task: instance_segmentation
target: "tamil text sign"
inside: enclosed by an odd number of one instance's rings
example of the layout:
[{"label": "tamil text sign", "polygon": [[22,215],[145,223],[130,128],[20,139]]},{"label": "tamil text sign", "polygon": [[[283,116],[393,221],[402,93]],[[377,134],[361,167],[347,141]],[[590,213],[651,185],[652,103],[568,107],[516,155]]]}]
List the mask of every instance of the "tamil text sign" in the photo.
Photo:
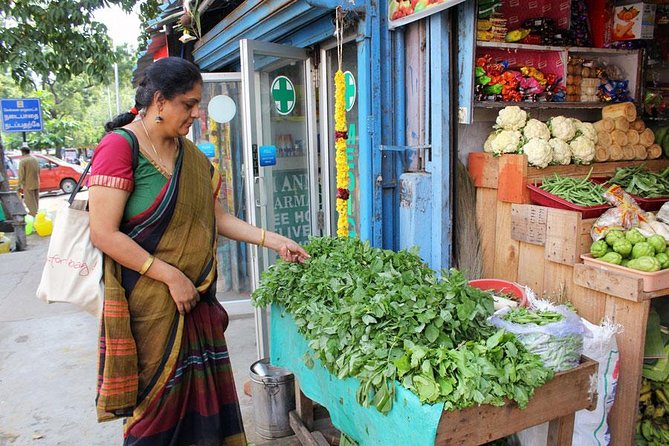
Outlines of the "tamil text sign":
[{"label": "tamil text sign", "polygon": [[2,131],[7,132],[43,131],[43,126],[41,104],[39,99],[1,99],[0,103],[2,122]]}]

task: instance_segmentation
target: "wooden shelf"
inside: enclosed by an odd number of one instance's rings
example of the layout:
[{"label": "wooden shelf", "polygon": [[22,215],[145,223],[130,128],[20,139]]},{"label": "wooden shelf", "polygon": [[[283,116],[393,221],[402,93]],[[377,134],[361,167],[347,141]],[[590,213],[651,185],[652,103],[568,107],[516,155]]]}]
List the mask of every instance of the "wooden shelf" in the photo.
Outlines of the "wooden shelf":
[{"label": "wooden shelf", "polygon": [[583,219],[581,213],[529,204],[526,184],[555,173],[573,177],[585,177],[592,167],[592,176],[610,176],[617,167],[627,167],[643,163],[654,172],[669,165],[669,159],[597,163],[587,166],[550,166],[546,169],[528,168],[526,155],[504,155],[496,158],[486,153],[477,152],[469,154],[469,171],[475,183],[477,220],[480,230],[484,276],[517,282],[528,286],[543,297],[560,303],[567,299],[572,302],[579,315],[598,325],[605,317],[624,329],[616,336],[620,355],[618,385],[614,404],[608,417],[612,446],[628,446],[633,445],[641,381],[646,326],[651,302],[669,295],[669,288],[650,292],[643,291],[643,279],[601,269],[581,263],[580,255],[589,251],[592,240],[590,233],[594,219]]},{"label": "wooden shelf", "polygon": [[513,105],[528,109],[537,108],[566,109],[600,109],[611,103],[597,102],[505,102],[501,101],[497,102],[491,101],[475,101],[473,105],[477,108],[486,108],[495,109]]},{"label": "wooden shelf", "polygon": [[638,50],[631,50],[619,49],[564,46],[535,45],[518,43],[498,42],[477,41],[477,46],[479,47],[500,49],[517,50],[526,50],[552,52],[557,51],[565,51],[575,53],[592,54],[625,55],[634,54],[638,52]]}]

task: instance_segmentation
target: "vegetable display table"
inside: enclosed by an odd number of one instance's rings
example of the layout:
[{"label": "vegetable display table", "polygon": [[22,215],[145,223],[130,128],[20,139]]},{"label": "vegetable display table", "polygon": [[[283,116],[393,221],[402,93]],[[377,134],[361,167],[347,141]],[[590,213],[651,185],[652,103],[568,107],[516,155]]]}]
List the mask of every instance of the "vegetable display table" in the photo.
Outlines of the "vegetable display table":
[{"label": "vegetable display table", "polygon": [[606,317],[623,328],[616,337],[620,355],[615,402],[608,417],[612,446],[627,446],[634,443],[635,430],[642,371],[646,327],[651,300],[669,295],[669,289],[644,293],[642,280],[582,264],[580,255],[588,252],[591,243],[590,230],[595,219],[586,219],[578,212],[531,205],[527,185],[555,173],[565,176],[583,178],[591,171],[593,177],[611,177],[617,168],[644,164],[650,171],[659,171],[669,166],[669,159],[595,163],[589,166],[571,165],[540,169],[528,167],[525,155],[505,155],[496,158],[487,153],[477,152],[469,156],[469,171],[477,189],[477,223],[480,228],[485,277],[514,281],[532,288],[536,293],[557,303],[570,299],[579,315],[597,325]]},{"label": "vegetable display table", "polygon": [[331,375],[314,357],[312,368],[307,367],[310,351],[307,341],[300,335],[291,317],[280,308],[273,305],[271,311],[271,364],[286,368],[294,373],[300,386],[297,411],[291,414],[291,424],[304,444],[312,445],[323,444],[308,435],[308,431],[303,425],[309,426],[312,420],[309,410],[310,400],[316,401],[328,410],[334,425],[357,441],[360,446],[401,444],[426,445],[481,444],[502,437],[543,422],[550,421],[549,445],[571,445],[574,412],[585,408],[592,410],[596,404],[596,394],[591,391],[594,377],[597,373],[597,363],[585,357],[579,367],[556,375],[552,381],[537,389],[527,408],[521,411],[514,402],[501,407],[480,406],[458,411],[443,412],[443,404],[421,404],[416,396],[396,383],[396,398],[393,408],[387,415],[383,415],[374,408],[364,408],[358,404],[355,397],[359,381],[349,378],[343,380]]}]

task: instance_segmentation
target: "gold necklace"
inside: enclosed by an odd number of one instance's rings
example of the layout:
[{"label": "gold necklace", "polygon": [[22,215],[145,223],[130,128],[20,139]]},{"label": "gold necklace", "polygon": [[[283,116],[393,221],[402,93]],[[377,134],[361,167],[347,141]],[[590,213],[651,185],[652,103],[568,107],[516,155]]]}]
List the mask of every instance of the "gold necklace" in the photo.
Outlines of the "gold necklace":
[{"label": "gold necklace", "polygon": [[140,119],[141,124],[150,143],[152,149],[157,158],[158,162],[159,162],[161,167],[167,172],[167,170],[164,163],[162,159],[158,153],[154,145],[146,127],[143,121],[143,119]]}]

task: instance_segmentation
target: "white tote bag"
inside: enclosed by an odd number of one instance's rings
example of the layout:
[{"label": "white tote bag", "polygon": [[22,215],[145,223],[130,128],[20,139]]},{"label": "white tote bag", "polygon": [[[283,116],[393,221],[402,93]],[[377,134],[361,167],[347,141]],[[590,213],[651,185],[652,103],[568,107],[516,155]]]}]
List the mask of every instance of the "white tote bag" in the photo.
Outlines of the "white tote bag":
[{"label": "white tote bag", "polygon": [[90,240],[89,215],[86,209],[87,201],[77,200],[59,210],[56,217],[47,256],[40,283],[37,290],[37,297],[47,303],[58,302],[64,302],[73,304],[96,316],[101,315],[103,296],[103,286],[102,282],[103,266],[103,257],[101,251],[94,247]]}]

